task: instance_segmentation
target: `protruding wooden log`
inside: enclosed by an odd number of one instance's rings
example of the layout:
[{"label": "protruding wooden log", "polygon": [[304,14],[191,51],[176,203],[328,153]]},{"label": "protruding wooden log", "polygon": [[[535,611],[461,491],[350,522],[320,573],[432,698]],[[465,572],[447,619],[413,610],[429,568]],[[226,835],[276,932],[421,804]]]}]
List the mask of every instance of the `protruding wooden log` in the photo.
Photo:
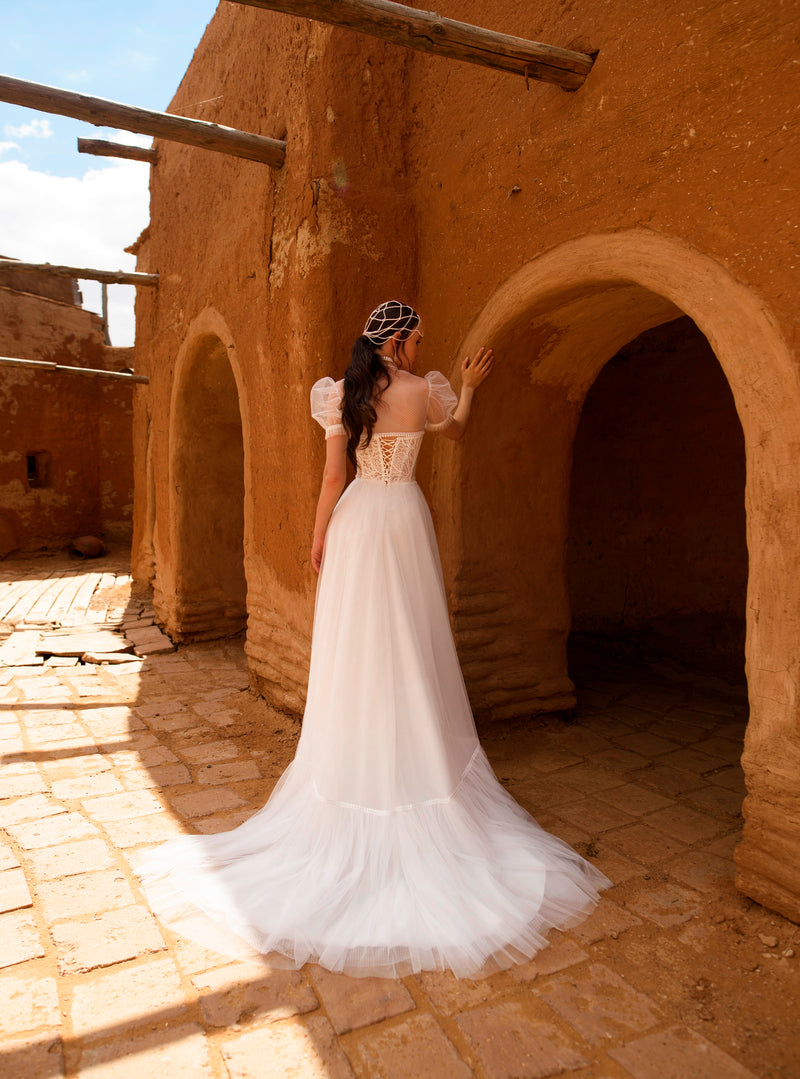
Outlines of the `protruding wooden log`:
[{"label": "protruding wooden log", "polygon": [[74,373],[92,377],[102,377],[144,383],[149,383],[149,377],[128,372],[111,371],[63,365],[48,361],[38,361],[21,358],[0,357],[0,365],[27,367],[45,371]]},{"label": "protruding wooden log", "polygon": [[11,270],[24,273],[45,273],[57,276],[99,281],[108,284],[122,284],[148,286],[157,286],[159,279],[158,275],[133,271],[111,271],[80,267],[23,262],[11,259],[0,259],[0,270]]},{"label": "protruding wooden log", "polygon": [[592,67],[594,56],[548,45],[445,18],[434,12],[423,11],[388,0],[233,0],[239,3],[317,20],[385,39],[410,48],[522,75],[527,78],[553,83],[569,90],[579,89]]},{"label": "protruding wooden log", "polygon": [[278,168],[284,164],[286,142],[204,121],[144,109],[7,76],[0,74],[0,100],[46,112],[69,116],[99,126],[114,127],[252,160]]},{"label": "protruding wooden log", "polygon": [[149,148],[115,143],[104,140],[94,140],[82,138],[77,138],[78,153],[134,160],[155,164],[157,160],[157,151],[153,148]]}]

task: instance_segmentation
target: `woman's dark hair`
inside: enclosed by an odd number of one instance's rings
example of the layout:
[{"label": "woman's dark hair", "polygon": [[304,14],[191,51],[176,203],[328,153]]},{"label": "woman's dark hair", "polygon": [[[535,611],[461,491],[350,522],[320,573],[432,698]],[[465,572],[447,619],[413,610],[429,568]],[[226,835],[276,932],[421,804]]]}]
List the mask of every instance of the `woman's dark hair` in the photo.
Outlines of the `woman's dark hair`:
[{"label": "woman's dark hair", "polygon": [[395,301],[389,301],[374,310],[366,322],[364,333],[353,344],[350,364],[345,374],[342,404],[342,421],[348,436],[347,457],[356,468],[356,451],[366,431],[365,445],[369,445],[377,417],[374,400],[380,397],[391,381],[391,370],[376,350],[398,331],[401,341],[405,341],[419,324],[420,320],[413,308]]}]

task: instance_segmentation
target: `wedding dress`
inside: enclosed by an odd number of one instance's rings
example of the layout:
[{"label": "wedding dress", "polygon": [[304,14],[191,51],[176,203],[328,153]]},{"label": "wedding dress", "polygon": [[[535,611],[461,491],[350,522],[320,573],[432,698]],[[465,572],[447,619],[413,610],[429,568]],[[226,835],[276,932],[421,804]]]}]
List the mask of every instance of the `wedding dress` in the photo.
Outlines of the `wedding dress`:
[{"label": "wedding dress", "polygon": [[[547,930],[577,923],[593,909],[608,879],[559,839],[545,832],[499,784],[479,743],[451,632],[438,552],[429,509],[415,479],[415,465],[425,429],[441,429],[451,422],[457,399],[444,375],[432,371],[423,379],[397,369],[378,406],[378,421],[370,444],[357,450],[358,474],[337,503],[328,526],[316,599],[307,702],[297,752],[264,807],[231,833],[180,837],[151,852],[139,870],[154,913],[177,932],[226,954],[242,957],[264,954],[272,965],[299,966],[309,961],[353,975],[395,976],[423,970],[451,969],[457,976],[476,976],[529,958],[546,945]],[[312,413],[331,437],[341,434],[341,383],[325,377],[311,392]]]}]

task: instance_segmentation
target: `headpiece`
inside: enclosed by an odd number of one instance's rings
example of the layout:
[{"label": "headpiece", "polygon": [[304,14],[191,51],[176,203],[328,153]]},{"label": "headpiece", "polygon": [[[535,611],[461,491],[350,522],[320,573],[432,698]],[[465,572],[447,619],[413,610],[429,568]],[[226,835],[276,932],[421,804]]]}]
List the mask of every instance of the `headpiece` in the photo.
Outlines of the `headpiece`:
[{"label": "headpiece", "polygon": [[398,331],[411,331],[420,321],[417,313],[409,306],[392,299],[381,304],[369,315],[362,334],[374,345],[382,345]]}]

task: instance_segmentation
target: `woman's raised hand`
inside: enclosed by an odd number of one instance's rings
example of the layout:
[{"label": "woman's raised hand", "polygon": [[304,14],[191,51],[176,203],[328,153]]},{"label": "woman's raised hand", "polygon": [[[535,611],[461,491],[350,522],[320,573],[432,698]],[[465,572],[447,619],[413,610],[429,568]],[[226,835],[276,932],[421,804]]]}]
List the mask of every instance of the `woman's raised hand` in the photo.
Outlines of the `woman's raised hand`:
[{"label": "woman's raised hand", "polygon": [[463,360],[461,366],[462,386],[475,389],[482,383],[492,370],[494,362],[493,349],[480,347],[472,359],[468,356]]}]

